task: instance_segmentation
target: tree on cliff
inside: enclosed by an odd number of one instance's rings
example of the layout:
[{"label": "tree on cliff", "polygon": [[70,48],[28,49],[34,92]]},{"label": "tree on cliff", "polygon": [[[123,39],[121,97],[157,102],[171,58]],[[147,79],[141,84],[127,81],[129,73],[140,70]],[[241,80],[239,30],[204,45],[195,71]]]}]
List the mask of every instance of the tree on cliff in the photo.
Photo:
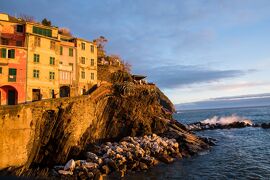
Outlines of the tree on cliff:
[{"label": "tree on cliff", "polygon": [[72,36],[72,35],[71,31],[67,28],[60,28],[59,30],[59,34],[67,36]]},{"label": "tree on cliff", "polygon": [[52,25],[51,22],[52,21],[50,21],[45,18],[44,18],[41,23],[43,24],[41,25],[47,26],[51,26]]},{"label": "tree on cliff", "polygon": [[99,60],[106,57],[105,45],[108,41],[104,36],[100,36],[100,37],[94,40],[94,44],[95,42],[97,46],[97,55]]}]

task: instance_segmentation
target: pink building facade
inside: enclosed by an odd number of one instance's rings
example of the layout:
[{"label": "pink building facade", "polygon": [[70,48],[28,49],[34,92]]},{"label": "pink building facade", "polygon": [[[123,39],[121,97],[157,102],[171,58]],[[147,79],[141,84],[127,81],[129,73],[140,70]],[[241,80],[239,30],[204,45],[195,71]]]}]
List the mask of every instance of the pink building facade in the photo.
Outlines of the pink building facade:
[{"label": "pink building facade", "polygon": [[24,23],[17,20],[5,14],[1,14],[0,21],[0,105],[12,105],[25,102],[26,96],[26,71],[27,51],[25,45],[25,27]]}]

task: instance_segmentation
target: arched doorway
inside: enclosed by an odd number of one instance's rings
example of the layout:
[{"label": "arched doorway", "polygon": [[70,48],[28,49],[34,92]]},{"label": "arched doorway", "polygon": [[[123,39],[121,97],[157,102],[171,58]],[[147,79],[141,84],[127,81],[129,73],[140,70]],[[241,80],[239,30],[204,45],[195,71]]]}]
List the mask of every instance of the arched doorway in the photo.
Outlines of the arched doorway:
[{"label": "arched doorway", "polygon": [[1,104],[11,105],[15,105],[18,104],[18,94],[17,90],[13,86],[5,85],[0,87],[1,91],[1,102],[2,102]]},{"label": "arched doorway", "polygon": [[68,86],[61,86],[60,89],[60,97],[70,97],[70,87]]}]

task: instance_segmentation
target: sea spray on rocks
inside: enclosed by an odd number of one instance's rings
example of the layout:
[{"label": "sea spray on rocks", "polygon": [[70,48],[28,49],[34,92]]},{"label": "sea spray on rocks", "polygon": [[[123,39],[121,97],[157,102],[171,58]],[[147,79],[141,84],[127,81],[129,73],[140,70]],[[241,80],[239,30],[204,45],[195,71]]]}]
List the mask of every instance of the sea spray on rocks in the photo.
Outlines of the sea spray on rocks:
[{"label": "sea spray on rocks", "polygon": [[253,125],[252,121],[243,117],[238,116],[234,114],[230,116],[223,116],[221,117],[215,116],[211,118],[203,120],[203,121],[193,123],[186,125],[186,128],[189,130],[196,131],[210,129],[220,129],[237,128],[241,128],[246,127],[253,126]]},{"label": "sea spray on rocks", "polygon": [[118,173],[122,177],[129,171],[135,171],[146,170],[151,167],[157,165],[160,161],[166,163],[172,163],[175,158],[180,158],[182,157],[179,151],[179,145],[175,139],[169,139],[165,137],[161,137],[153,133],[152,135],[140,137],[131,137],[129,136],[122,139],[119,143],[115,142],[114,143],[108,142],[102,144],[98,147],[96,152],[86,152],[85,160],[77,160],[75,161],[72,159],[67,162],[65,166],[55,166],[54,171],[58,171],[58,176],[71,177],[78,177],[82,179],[87,178],[93,178],[99,176],[103,174]]}]

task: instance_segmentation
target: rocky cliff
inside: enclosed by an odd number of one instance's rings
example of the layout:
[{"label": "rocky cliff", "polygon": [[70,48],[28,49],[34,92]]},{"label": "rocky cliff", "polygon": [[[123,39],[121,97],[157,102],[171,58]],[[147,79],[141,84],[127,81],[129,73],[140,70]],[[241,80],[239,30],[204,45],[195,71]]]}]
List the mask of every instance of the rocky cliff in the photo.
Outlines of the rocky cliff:
[{"label": "rocky cliff", "polygon": [[1,134],[0,139],[0,167],[3,173],[10,172],[16,175],[46,176],[48,168],[56,164],[62,164],[71,158],[79,158],[85,150],[90,148],[92,144],[108,141],[117,141],[126,136],[137,136],[148,135],[154,133],[158,135],[176,139],[180,146],[179,150],[182,156],[189,156],[209,147],[208,141],[193,134],[187,131],[184,126],[172,119],[172,115],[174,108],[169,99],[154,85],[138,85],[131,82],[118,82],[113,85],[109,84],[102,85],[89,95],[79,97],[47,100],[24,105],[20,105],[12,107],[0,107]]}]

